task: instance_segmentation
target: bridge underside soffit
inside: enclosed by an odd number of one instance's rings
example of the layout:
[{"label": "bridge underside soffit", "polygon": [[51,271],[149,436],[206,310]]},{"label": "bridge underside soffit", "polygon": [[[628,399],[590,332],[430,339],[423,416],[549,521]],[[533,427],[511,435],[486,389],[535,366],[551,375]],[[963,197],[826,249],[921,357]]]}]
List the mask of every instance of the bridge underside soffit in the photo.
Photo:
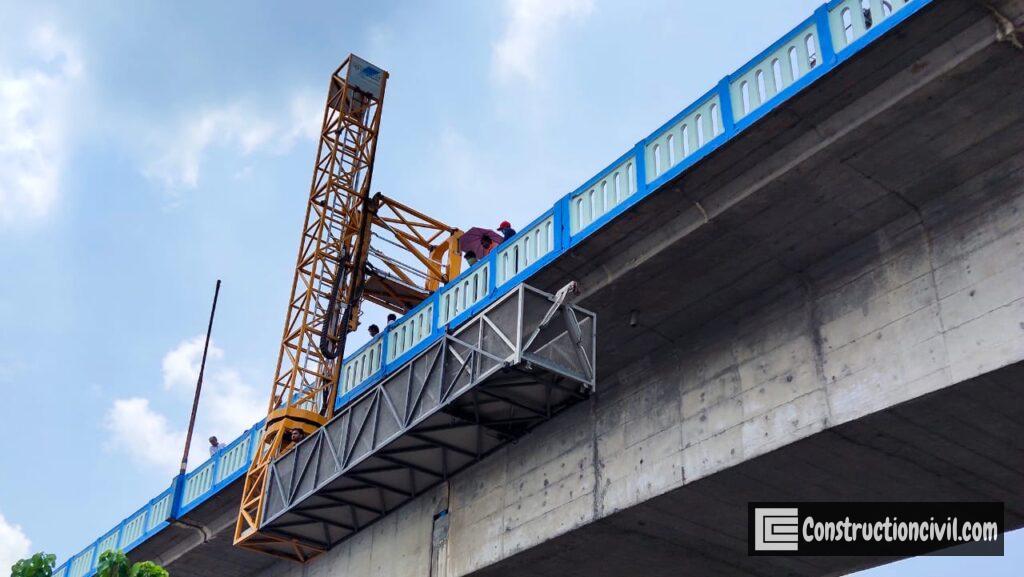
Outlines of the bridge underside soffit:
[{"label": "bridge underside soffit", "polygon": [[[754,308],[794,287],[815,285],[814,269],[841,249],[866,240],[883,225],[905,219],[931,222],[943,215],[917,211],[941,195],[994,175],[1019,151],[1024,125],[1024,58],[1021,51],[996,40],[994,19],[983,3],[964,0],[938,2],[817,82],[813,89],[797,94],[741,135],[588,238],[531,280],[532,285],[548,290],[567,278],[578,279],[584,292],[580,303],[601,316],[602,333],[617,337],[599,342],[601,377],[663,345],[686,346],[690,335],[740,321]],[[994,3],[1008,14],[1018,0]]]}]

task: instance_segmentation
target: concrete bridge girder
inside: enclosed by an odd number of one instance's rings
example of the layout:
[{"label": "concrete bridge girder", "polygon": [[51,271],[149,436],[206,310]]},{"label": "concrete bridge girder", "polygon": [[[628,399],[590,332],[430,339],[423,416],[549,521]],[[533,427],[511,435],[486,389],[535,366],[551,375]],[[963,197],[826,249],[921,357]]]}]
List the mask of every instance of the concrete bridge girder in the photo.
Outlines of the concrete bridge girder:
[{"label": "concrete bridge girder", "polygon": [[[530,280],[549,291],[576,277],[586,292],[581,304],[600,317],[598,394],[432,491],[412,501],[306,566],[272,562],[260,574],[269,577],[350,574],[389,575],[718,575],[837,574],[889,561],[881,558],[746,558],[746,502],[755,499],[991,499],[1006,501],[1008,527],[1024,524],[1024,404],[1024,218],[1024,55],[997,37],[997,22],[981,2],[948,0],[936,4],[779,109]],[[206,543],[171,563],[176,575],[202,575],[216,544]],[[1005,0],[992,5],[1018,26],[1024,24],[1024,1]]]}]

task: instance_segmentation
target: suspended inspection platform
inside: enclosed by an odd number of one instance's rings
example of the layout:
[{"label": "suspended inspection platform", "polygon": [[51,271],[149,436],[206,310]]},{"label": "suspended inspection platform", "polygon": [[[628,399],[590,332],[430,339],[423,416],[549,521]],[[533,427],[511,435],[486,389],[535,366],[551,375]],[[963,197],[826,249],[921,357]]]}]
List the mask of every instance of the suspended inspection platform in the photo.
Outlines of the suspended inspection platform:
[{"label": "suspended inspection platform", "polygon": [[596,321],[595,314],[566,302],[576,285],[570,283],[555,296],[522,284],[452,332],[441,334],[424,351],[340,410],[329,422],[271,464],[260,533],[277,537],[280,556],[288,556],[295,548],[327,550],[418,495],[459,472],[586,397],[594,390]]}]

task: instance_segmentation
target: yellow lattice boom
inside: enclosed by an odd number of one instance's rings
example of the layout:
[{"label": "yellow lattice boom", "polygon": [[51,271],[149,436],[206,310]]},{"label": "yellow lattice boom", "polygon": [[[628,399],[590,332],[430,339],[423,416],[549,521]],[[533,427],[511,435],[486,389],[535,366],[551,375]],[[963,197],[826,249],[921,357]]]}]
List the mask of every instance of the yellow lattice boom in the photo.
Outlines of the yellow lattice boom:
[{"label": "yellow lattice boom", "polygon": [[[385,196],[370,191],[383,99],[389,73],[351,54],[331,76],[315,165],[264,433],[256,449],[244,485],[234,539],[236,545],[304,562],[322,551],[289,539],[259,533],[270,463],[294,445],[289,436],[294,428],[308,434],[332,418],[339,372],[344,353],[346,334],[358,326],[362,299],[404,313],[449,279],[457,275],[461,266],[457,245],[461,232]],[[371,246],[373,237],[389,245],[385,251]]]}]

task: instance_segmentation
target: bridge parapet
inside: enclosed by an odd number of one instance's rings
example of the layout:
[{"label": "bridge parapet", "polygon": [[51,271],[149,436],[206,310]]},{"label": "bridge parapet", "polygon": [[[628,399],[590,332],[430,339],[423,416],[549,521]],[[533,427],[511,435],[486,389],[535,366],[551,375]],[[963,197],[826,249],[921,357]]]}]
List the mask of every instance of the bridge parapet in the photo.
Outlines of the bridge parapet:
[{"label": "bridge parapet", "polygon": [[100,554],[108,550],[119,549],[128,552],[169,526],[171,520],[178,518],[197,507],[241,476],[247,469],[251,460],[252,450],[262,431],[262,422],[259,422],[193,470],[172,480],[171,485],[79,553],[72,557],[54,571],[54,577],[89,577],[95,574]]}]

